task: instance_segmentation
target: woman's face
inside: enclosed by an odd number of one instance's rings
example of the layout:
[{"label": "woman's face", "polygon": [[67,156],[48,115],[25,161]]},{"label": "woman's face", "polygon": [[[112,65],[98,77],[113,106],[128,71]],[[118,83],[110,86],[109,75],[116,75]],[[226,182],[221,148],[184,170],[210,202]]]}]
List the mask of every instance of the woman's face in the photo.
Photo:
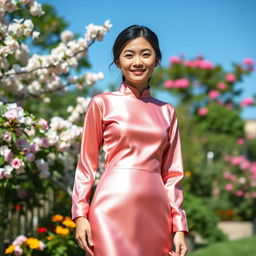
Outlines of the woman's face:
[{"label": "woman's face", "polygon": [[128,83],[135,86],[144,86],[148,84],[148,78],[153,74],[154,68],[158,65],[158,61],[154,50],[150,43],[143,37],[139,37],[132,40],[127,43],[121,53],[119,58],[116,62],[117,67],[121,70],[123,75]]}]

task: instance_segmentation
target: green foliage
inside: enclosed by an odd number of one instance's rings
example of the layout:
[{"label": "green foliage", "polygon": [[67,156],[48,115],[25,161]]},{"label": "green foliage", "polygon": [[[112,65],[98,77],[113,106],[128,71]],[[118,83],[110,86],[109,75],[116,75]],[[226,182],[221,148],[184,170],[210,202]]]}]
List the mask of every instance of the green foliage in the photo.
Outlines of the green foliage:
[{"label": "green foliage", "polygon": [[189,253],[189,256],[217,256],[215,255],[222,256],[240,256],[245,255],[256,256],[255,244],[256,242],[256,236],[252,236],[254,237],[240,239],[235,241],[221,242],[209,245],[208,247],[197,250],[191,253]]},{"label": "green foliage", "polygon": [[236,138],[243,137],[244,131],[243,132],[244,122],[240,116],[238,111],[229,109],[215,103],[213,103],[208,105],[208,109],[209,111],[207,115],[205,116],[197,116],[197,118],[198,128],[205,132],[214,133],[225,134],[234,136]]},{"label": "green foliage", "polygon": [[184,193],[185,200],[183,205],[186,210],[188,221],[190,231],[195,231],[199,233],[203,238],[208,239],[206,240],[210,242],[217,241],[222,241],[227,239],[226,235],[220,230],[217,228],[217,224],[219,220],[219,219],[214,212],[214,210],[208,206],[207,201],[211,199],[207,198],[201,198],[194,195],[190,193]]}]

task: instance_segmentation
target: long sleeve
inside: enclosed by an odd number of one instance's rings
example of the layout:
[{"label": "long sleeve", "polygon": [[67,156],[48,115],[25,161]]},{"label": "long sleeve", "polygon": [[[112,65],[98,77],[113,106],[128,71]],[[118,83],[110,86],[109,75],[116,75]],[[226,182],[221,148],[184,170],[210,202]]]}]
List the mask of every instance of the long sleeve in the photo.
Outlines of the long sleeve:
[{"label": "long sleeve", "polygon": [[80,152],[75,173],[75,177],[74,181],[72,199],[72,220],[80,216],[88,218],[89,204],[88,202],[95,177],[98,167],[99,152],[102,144],[103,134],[102,122],[101,99],[95,96],[94,96],[89,103],[85,116],[81,143]]},{"label": "long sleeve", "polygon": [[186,234],[189,233],[186,214],[182,208],[183,198],[183,193],[181,184],[184,176],[183,164],[182,153],[178,123],[176,112],[173,107],[171,115],[171,123],[169,131],[169,140],[167,145],[164,151],[163,155],[161,172],[165,188],[166,189],[171,208],[172,228],[172,232],[182,231]]}]

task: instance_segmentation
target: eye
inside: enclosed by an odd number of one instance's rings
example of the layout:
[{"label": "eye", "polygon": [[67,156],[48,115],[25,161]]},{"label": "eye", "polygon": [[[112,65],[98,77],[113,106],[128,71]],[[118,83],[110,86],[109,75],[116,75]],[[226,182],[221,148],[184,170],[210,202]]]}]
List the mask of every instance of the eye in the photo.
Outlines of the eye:
[{"label": "eye", "polygon": [[150,56],[150,54],[148,53],[144,53],[143,56]]},{"label": "eye", "polygon": [[125,54],[124,57],[129,58],[133,57],[132,56],[132,54]]}]

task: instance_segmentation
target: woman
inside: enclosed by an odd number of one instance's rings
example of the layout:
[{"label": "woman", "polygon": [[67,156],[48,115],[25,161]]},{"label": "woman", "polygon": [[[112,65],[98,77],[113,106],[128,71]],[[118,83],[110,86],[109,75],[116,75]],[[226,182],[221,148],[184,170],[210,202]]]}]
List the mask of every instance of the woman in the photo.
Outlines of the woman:
[{"label": "woman", "polygon": [[[85,116],[80,155],[78,161],[73,189],[72,208],[72,218],[76,223],[76,238],[80,247],[91,255],[100,256],[156,256],[175,255],[184,256],[188,252],[184,237],[188,232],[186,213],[182,208],[183,196],[181,184],[184,175],[179,132],[176,113],[173,106],[151,96],[149,82],[154,69],[161,62],[161,52],[159,48],[158,39],[154,32],[144,26],[133,25],[122,31],[118,36],[113,47],[114,62],[121,71],[123,80],[118,90],[99,94],[93,97],[90,102]],[[88,201],[98,166],[98,154],[102,144],[105,155],[105,169],[95,191],[90,207]],[[175,252],[171,250],[175,245]]]}]

